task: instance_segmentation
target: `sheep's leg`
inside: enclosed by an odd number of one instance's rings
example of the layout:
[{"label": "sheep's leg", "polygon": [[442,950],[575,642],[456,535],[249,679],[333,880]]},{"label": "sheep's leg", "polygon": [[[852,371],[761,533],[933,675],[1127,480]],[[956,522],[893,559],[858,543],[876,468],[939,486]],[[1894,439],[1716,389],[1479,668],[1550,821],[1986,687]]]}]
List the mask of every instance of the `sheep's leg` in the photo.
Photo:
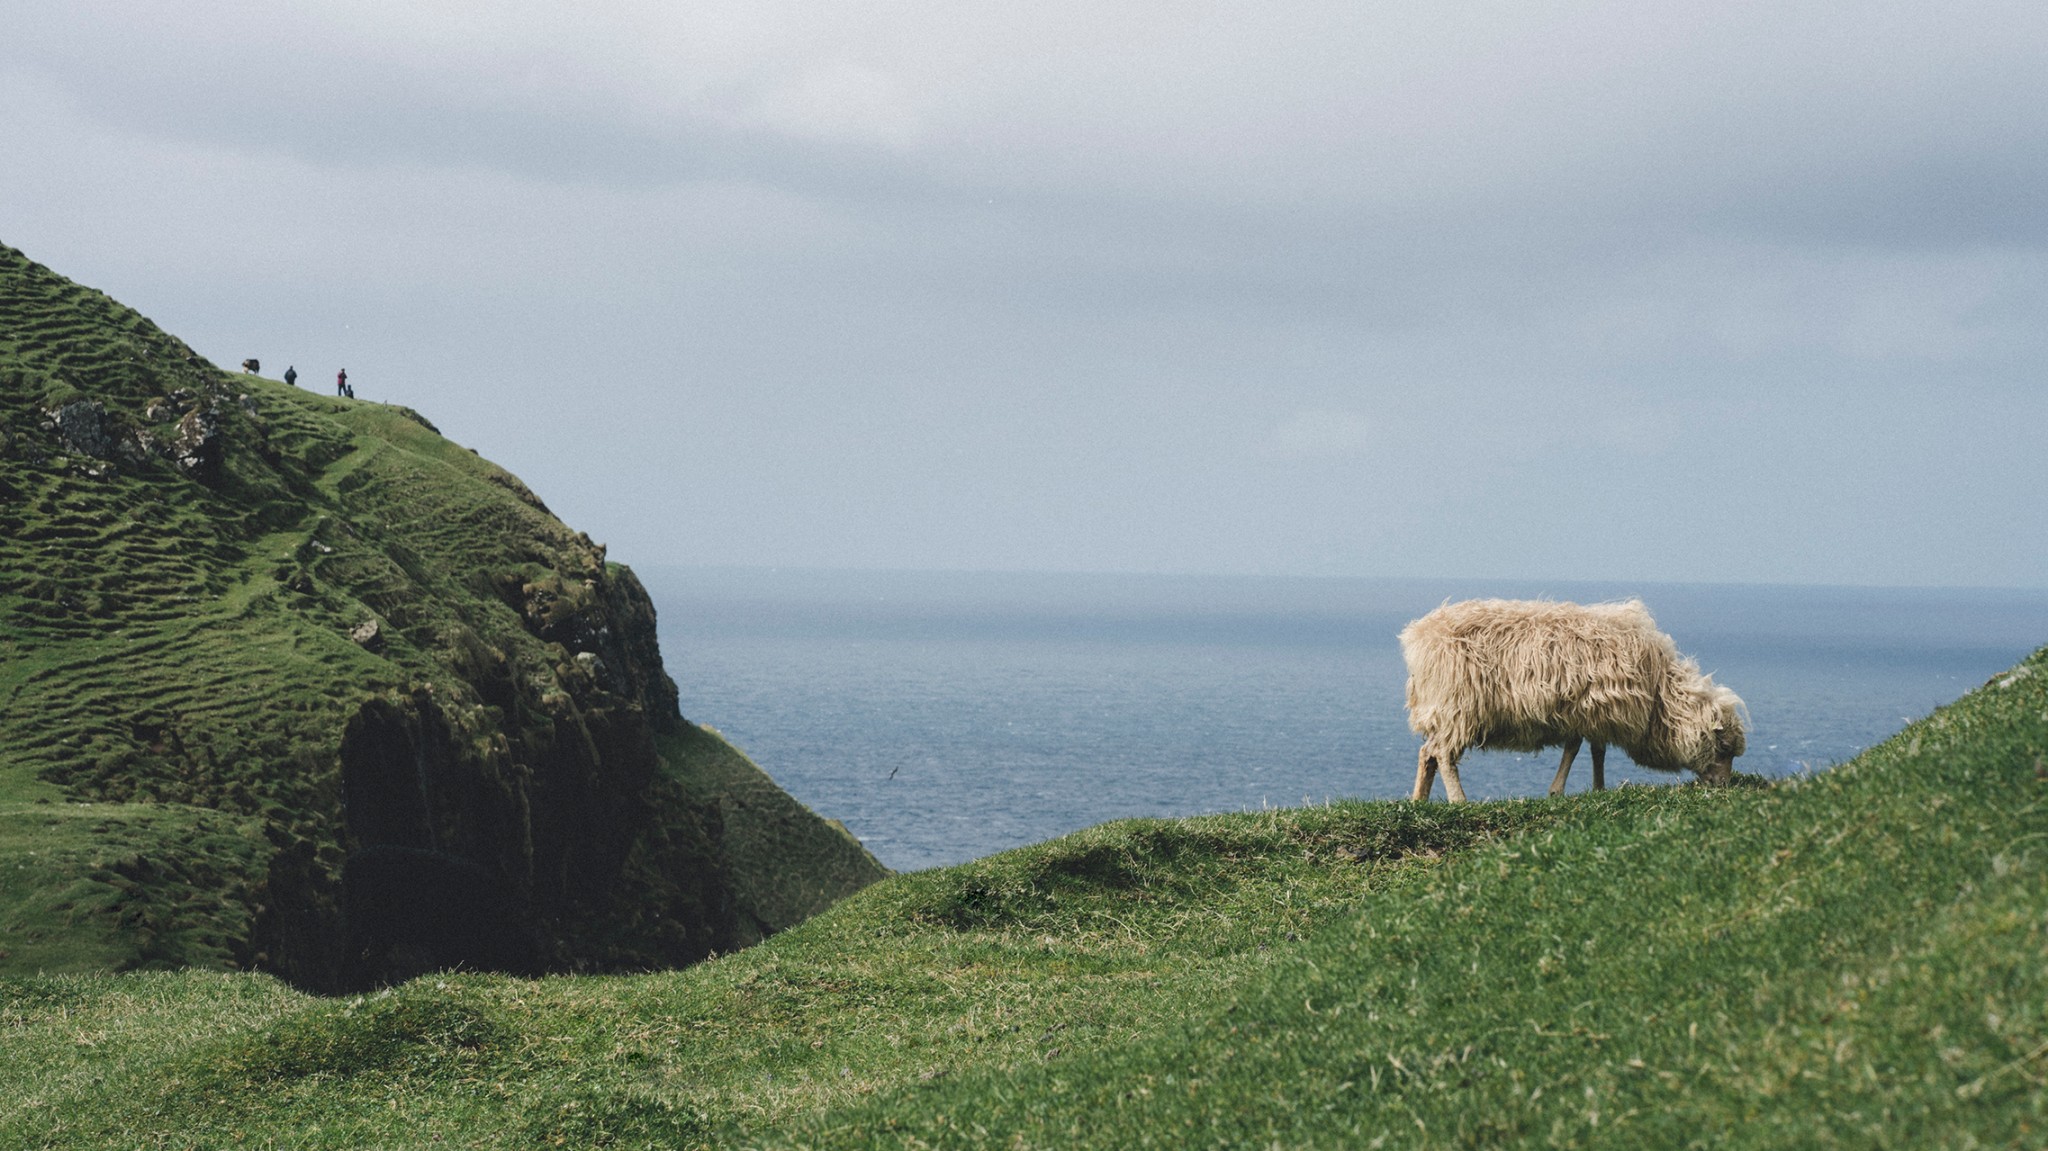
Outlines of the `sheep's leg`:
[{"label": "sheep's leg", "polygon": [[1419,754],[1417,773],[1411,797],[1412,802],[1423,802],[1428,800],[1437,772],[1437,759],[1433,752],[1433,746],[1426,741]]},{"label": "sheep's leg", "polygon": [[[1548,794],[1553,797],[1563,794],[1568,774],[1582,743],[1582,738],[1574,736],[1564,743],[1560,765],[1550,785]],[[1594,746],[1599,749],[1597,741]]]},{"label": "sheep's leg", "polygon": [[1466,803],[1467,799],[1457,771],[1457,764],[1463,749],[1445,756],[1440,763],[1448,801],[1454,803]]},{"label": "sheep's leg", "polygon": [[1596,740],[1591,744],[1593,779],[1593,786],[1596,791],[1605,789],[1604,776],[1604,758],[1606,746],[1603,742]]}]

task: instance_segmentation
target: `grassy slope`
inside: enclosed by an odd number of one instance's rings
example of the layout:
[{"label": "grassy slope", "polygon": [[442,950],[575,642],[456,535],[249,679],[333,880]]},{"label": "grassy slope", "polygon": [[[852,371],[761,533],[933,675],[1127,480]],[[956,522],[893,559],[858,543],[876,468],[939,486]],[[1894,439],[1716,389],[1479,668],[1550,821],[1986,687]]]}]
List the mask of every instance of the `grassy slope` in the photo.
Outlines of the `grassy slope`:
[{"label": "grassy slope", "polygon": [[249,914],[232,896],[255,882],[271,850],[258,821],[192,807],[142,804],[0,805],[0,971],[67,971],[182,965],[230,967]]},{"label": "grassy slope", "polygon": [[[0,971],[228,961],[228,939],[247,930],[249,910],[221,892],[245,894],[260,882],[271,848],[246,817],[292,795],[251,780],[229,814],[177,802],[222,780],[163,778],[165,739],[201,744],[199,774],[231,772],[256,684],[340,683],[319,671],[327,660],[365,658],[346,643],[304,650],[294,641],[261,643],[263,606],[239,538],[246,530],[268,537],[257,507],[245,502],[223,517],[159,495],[150,480],[84,457],[32,458],[40,413],[85,395],[79,385],[118,379],[117,393],[199,392],[219,377],[178,342],[103,295],[17,265],[9,251],[4,281],[6,325],[0,336],[0,431],[8,440],[0,454]],[[130,777],[118,803],[66,804],[56,774],[81,779]],[[302,712],[314,701],[288,694],[279,711]]]},{"label": "grassy slope", "polygon": [[839,821],[821,818],[796,801],[746,756],[708,727],[686,726],[680,731],[658,737],[657,744],[679,790],[695,801],[716,804],[721,812],[725,853],[736,898],[743,910],[742,938],[747,944],[807,919],[881,876],[880,865]]},{"label": "grassy slope", "polygon": [[[602,550],[561,524],[509,473],[443,437],[406,409],[321,395],[251,375],[226,375],[132,310],[0,246],[0,972],[247,964],[249,924],[278,850],[301,851],[330,874],[340,864],[336,751],[345,724],[368,697],[430,685],[484,740],[500,721],[546,727],[548,716],[483,709],[470,683],[479,650],[524,678],[552,683],[564,655],[528,632],[501,585],[546,580],[567,600],[602,561]],[[667,781],[705,803],[748,808],[725,822],[725,850],[753,933],[784,927],[883,872],[855,843],[788,797],[713,735],[690,727],[663,737]],[[99,401],[120,433],[171,436],[176,415],[195,406],[217,409],[227,449],[221,479],[204,485],[160,460],[113,462],[74,453],[46,424],[51,411],[74,400]],[[351,642],[350,630],[373,617],[383,625],[375,652]],[[771,870],[809,876],[805,891],[779,891]],[[756,823],[773,832],[774,859],[747,836]]]},{"label": "grassy slope", "polygon": [[303,998],[263,978],[199,973],[46,978],[0,985],[0,1144],[90,1147],[122,1145],[639,1146],[2041,1146],[2048,1134],[2048,649],[2019,669],[1831,773],[1771,789],[1630,788],[1604,794],[1466,807],[1360,804],[1187,820],[1122,822],[960,867],[893,878],[759,947],[683,972],[628,978],[429,977],[379,996],[330,1002]]}]

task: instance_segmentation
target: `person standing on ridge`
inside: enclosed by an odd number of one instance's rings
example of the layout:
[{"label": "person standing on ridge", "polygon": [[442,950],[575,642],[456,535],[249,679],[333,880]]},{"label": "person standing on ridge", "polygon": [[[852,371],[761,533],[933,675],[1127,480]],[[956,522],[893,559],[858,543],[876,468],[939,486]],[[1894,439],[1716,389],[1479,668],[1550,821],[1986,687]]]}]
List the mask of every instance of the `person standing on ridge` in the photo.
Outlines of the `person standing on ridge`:
[{"label": "person standing on ridge", "polygon": [[291,386],[295,386],[297,375],[294,367],[289,366],[283,376],[284,382]]},{"label": "person standing on ridge", "polygon": [[337,378],[336,391],[337,396],[346,396],[348,393],[347,380],[347,374],[345,368],[339,371]]}]

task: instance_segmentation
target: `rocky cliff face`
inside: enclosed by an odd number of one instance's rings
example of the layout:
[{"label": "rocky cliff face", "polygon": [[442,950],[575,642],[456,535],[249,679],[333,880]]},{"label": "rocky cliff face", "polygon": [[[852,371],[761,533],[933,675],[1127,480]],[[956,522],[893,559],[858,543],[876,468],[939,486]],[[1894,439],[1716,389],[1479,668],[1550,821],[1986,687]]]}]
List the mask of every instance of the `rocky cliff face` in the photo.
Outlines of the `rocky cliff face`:
[{"label": "rocky cliff face", "polygon": [[[852,840],[772,788],[741,757],[683,719],[656,644],[653,605],[635,577],[589,538],[562,525],[517,478],[444,439],[416,413],[223,373],[131,311],[0,247],[0,706],[0,802],[90,804],[125,851],[141,827],[191,827],[209,811],[260,826],[264,847],[233,866],[169,841],[159,867],[125,878],[102,865],[106,889],[70,902],[71,926],[115,940],[146,932],[124,963],[222,962],[269,969],[309,988],[345,990],[454,964],[525,970],[623,970],[685,963],[756,939],[883,873]],[[768,863],[756,842],[765,794],[778,847]],[[796,903],[754,895],[770,890],[811,892]]]},{"label": "rocky cliff face", "polygon": [[[605,565],[601,548],[575,536],[561,541],[550,570],[489,573],[500,604],[484,601],[432,631],[450,678],[431,677],[365,698],[345,719],[335,750],[342,870],[321,869],[317,840],[273,865],[269,899],[251,938],[268,949],[257,960],[314,985],[361,986],[452,963],[523,970],[635,969],[689,962],[742,945],[718,807],[689,801],[667,786],[656,739],[682,727],[674,683],[661,671],[649,598],[629,570]],[[479,907],[492,910],[491,927],[453,935],[431,925],[470,921]],[[408,594],[384,593],[380,617],[413,615]],[[383,647],[381,627],[372,640],[353,632],[358,645]],[[500,603],[524,628],[510,633]],[[302,888],[300,898],[278,898],[287,885]],[[361,861],[380,859],[374,882]]]}]

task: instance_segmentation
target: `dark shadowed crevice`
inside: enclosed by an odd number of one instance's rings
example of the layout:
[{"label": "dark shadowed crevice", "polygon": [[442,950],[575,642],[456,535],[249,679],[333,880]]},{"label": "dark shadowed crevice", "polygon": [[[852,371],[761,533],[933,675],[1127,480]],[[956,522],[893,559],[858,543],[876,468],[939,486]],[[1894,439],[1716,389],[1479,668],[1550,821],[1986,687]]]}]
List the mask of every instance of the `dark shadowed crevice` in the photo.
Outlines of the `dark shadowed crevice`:
[{"label": "dark shadowed crevice", "polygon": [[342,800],[348,836],[357,844],[394,846],[432,850],[436,845],[427,807],[427,759],[436,750],[445,758],[447,749],[424,746],[418,720],[387,699],[374,698],[366,702],[346,726],[339,751],[342,767]]}]

